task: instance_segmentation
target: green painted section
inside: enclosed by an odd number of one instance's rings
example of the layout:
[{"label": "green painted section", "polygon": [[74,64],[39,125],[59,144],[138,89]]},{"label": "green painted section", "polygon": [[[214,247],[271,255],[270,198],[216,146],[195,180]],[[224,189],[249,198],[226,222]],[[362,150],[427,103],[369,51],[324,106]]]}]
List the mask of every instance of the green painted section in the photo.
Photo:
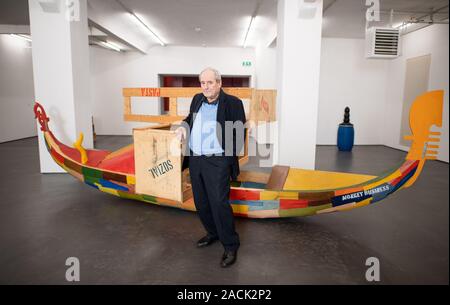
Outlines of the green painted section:
[{"label": "green painted section", "polygon": [[154,203],[157,203],[157,200],[155,196],[145,195],[141,195],[143,199],[143,200]]},{"label": "green painted section", "polygon": [[84,176],[88,176],[98,178],[102,178],[103,176],[102,171],[97,170],[89,168],[83,167],[82,169],[82,173]]},{"label": "green painted section", "polygon": [[139,200],[141,201],[143,200],[142,195],[132,194],[122,191],[119,191],[119,190],[117,191],[120,197],[123,198],[135,200]]},{"label": "green painted section", "polygon": [[279,212],[280,217],[290,217],[303,216],[307,216],[314,215],[317,211],[322,210],[328,208],[332,208],[332,204],[331,203],[329,204],[322,205],[315,207],[300,208],[292,209],[280,209]]},{"label": "green painted section", "polygon": [[99,178],[88,176],[85,175],[84,177],[84,181],[87,182],[94,184],[95,183],[100,184],[99,180],[101,179]]}]

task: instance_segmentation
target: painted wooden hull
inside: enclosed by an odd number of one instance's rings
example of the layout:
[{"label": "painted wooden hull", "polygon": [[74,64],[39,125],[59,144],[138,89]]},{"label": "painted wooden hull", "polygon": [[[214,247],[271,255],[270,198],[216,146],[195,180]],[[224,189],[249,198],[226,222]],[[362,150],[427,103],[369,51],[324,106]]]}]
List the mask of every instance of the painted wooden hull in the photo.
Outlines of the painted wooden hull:
[{"label": "painted wooden hull", "polygon": [[[430,132],[431,125],[442,126],[442,109],[443,91],[434,91],[425,94],[417,99],[411,110],[411,127],[414,135],[408,139],[413,141],[412,148],[402,164],[380,176],[374,177],[361,175],[362,182],[345,186],[323,189],[312,188],[308,189],[296,189],[296,184],[291,184],[288,189],[277,190],[266,189],[264,184],[247,181],[234,182],[231,187],[230,198],[230,203],[236,216],[255,218],[272,218],[305,216],[338,211],[344,211],[380,202],[399,190],[412,185],[420,173],[422,169],[426,159],[435,159],[435,154],[431,152],[423,154],[429,142],[439,142],[429,136],[438,134]],[[178,202],[162,198],[135,193],[135,175],[131,172],[123,172],[97,167],[95,165],[83,164],[73,149],[58,141],[48,127],[48,119],[42,106],[36,103],[35,110],[36,116],[39,120],[47,148],[54,161],[71,175],[90,186],[103,192],[128,199],[132,199],[154,204],[195,211],[195,206],[192,198],[183,202]],[[87,150],[91,160],[96,158],[107,159],[110,153],[105,151]],[[423,114],[424,108],[433,113],[427,116]],[[335,177],[341,177],[342,173],[335,173]],[[310,175],[315,175],[314,171],[310,171]],[[415,107],[416,103],[424,106]],[[429,105],[435,105],[432,110]],[[332,172],[329,177],[334,177]]]}]

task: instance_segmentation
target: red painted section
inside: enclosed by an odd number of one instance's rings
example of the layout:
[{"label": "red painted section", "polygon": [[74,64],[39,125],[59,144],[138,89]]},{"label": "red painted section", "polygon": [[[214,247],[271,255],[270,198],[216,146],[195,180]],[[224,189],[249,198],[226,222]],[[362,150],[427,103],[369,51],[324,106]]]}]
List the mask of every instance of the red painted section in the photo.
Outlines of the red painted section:
[{"label": "red painted section", "polygon": [[260,192],[258,191],[251,191],[241,190],[231,189],[230,194],[230,200],[260,200]]},{"label": "red painted section", "polygon": [[130,174],[135,174],[134,148],[127,151],[122,154],[107,160],[102,161],[98,166],[99,169]]},{"label": "red painted section", "polygon": [[[110,153],[109,151],[99,150],[86,150],[88,160],[86,164],[84,165],[91,166],[96,166]],[[59,147],[61,149],[62,153],[69,157],[71,159],[79,163],[81,163],[81,155],[79,151],[77,149],[69,147],[63,144],[60,144]]]},{"label": "red painted section", "polygon": [[415,168],[416,168],[419,162],[420,161],[415,161],[410,167],[403,172],[401,176],[397,178],[390,182],[390,184],[394,186],[396,185],[406,176]]},{"label": "red painted section", "polygon": [[52,148],[50,149],[50,153],[53,157],[54,158],[59,162],[63,164],[64,164],[64,157],[63,157],[59,154]]},{"label": "red painted section", "polygon": [[237,213],[233,213],[235,217],[236,216],[239,217],[248,218],[248,215],[247,214]]},{"label": "red painted section", "polygon": [[[50,131],[49,133],[56,144],[60,149],[62,153],[74,161],[81,164],[81,156],[80,152],[76,149],[68,146],[64,144],[57,140],[55,136]],[[111,153],[110,151],[102,150],[92,150],[86,149],[88,160],[85,165],[94,167],[98,165],[107,155]]]},{"label": "red painted section", "polygon": [[280,199],[280,209],[287,209],[300,208],[304,208],[308,207],[308,202],[307,200],[291,199]]}]

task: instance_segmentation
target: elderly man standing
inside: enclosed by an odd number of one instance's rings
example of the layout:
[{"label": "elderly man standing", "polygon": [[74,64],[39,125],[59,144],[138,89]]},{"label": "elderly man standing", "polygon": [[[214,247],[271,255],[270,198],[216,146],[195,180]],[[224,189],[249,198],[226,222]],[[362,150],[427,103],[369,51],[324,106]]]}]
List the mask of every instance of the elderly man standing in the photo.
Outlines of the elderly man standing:
[{"label": "elderly man standing", "polygon": [[[199,75],[202,92],[194,96],[191,103],[189,115],[183,120],[189,128],[187,139],[189,150],[189,156],[184,157],[183,168],[189,167],[195,205],[201,221],[207,234],[197,242],[197,246],[201,248],[209,245],[219,239],[225,249],[221,262],[221,267],[227,267],[233,264],[237,258],[237,251],[240,245],[239,236],[235,230],[233,212],[229,202],[230,184],[230,179],[236,180],[239,173],[238,156],[244,144],[245,132],[244,126],[246,119],[242,101],[236,97],[226,94],[221,88],[222,84],[220,72],[211,68],[206,68]],[[182,137],[186,130],[179,128],[176,132]],[[230,130],[230,124],[234,124],[234,128]]]}]

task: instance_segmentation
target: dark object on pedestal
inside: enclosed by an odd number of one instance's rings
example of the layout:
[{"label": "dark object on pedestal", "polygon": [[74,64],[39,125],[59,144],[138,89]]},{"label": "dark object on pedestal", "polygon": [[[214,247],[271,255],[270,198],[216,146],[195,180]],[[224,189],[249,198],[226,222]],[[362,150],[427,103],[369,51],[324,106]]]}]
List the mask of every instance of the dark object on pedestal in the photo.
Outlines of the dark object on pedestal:
[{"label": "dark object on pedestal", "polygon": [[343,123],[339,124],[338,133],[338,149],[341,151],[351,151],[354,143],[354,128],[353,124],[350,123],[350,108],[346,106],[345,110]]}]

